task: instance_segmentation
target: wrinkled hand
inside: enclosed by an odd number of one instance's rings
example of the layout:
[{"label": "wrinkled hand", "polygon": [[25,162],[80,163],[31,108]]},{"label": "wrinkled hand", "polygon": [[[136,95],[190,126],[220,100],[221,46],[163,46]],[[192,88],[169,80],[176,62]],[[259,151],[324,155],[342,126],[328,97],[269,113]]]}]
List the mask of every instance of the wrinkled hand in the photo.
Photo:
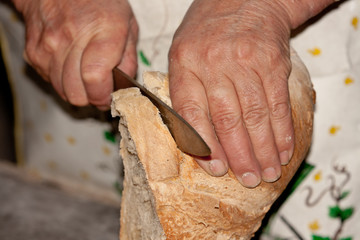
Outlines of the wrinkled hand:
[{"label": "wrinkled hand", "polygon": [[169,55],[170,92],[174,108],[196,129],[212,149],[211,160],[198,159],[199,165],[212,175],[220,176],[226,173],[229,167],[244,186],[253,187],[259,184],[262,179],[267,182],[277,181],[281,174],[281,164],[287,164],[293,153],[294,145],[294,132],[292,123],[287,81],[291,68],[289,53],[290,20],[285,10],[274,1],[255,0],[251,1],[237,0],[233,1],[195,0],[175,35]]},{"label": "wrinkled hand", "polygon": [[137,68],[136,49],[138,26],[128,2],[124,0],[79,0],[75,1],[67,0],[43,0],[33,1],[19,0],[16,7],[23,13],[26,25],[26,49],[24,55],[27,60],[45,80],[49,80],[62,98],[75,105],[81,106],[92,104],[103,109],[109,108],[110,100],[110,94],[113,89],[112,68],[118,66],[128,74],[134,76]]}]

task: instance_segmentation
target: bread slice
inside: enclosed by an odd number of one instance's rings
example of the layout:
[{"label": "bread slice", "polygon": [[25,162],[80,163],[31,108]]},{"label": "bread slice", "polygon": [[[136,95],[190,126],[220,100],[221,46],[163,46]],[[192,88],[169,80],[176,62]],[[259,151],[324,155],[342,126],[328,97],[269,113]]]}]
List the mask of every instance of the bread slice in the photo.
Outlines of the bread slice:
[{"label": "bread slice", "polygon": [[[291,52],[293,68],[289,81],[293,121],[295,129],[295,151],[289,164],[282,167],[283,172],[281,177],[276,183],[268,183],[262,182],[258,187],[251,189],[243,187],[236,179],[231,172],[222,177],[211,177],[201,169],[192,157],[179,150],[167,128],[163,123],[157,108],[135,88],[123,89],[113,93],[112,112],[113,116],[120,116],[119,128],[122,138],[120,145],[120,152],[124,162],[125,172],[124,188],[121,209],[121,221],[120,240],[198,239],[250,239],[259,227],[264,216],[276,199],[281,194],[303,160],[309,148],[311,142],[314,100],[315,96],[307,70],[295,53]],[[170,104],[167,75],[157,72],[147,72],[143,75],[145,86]]]}]

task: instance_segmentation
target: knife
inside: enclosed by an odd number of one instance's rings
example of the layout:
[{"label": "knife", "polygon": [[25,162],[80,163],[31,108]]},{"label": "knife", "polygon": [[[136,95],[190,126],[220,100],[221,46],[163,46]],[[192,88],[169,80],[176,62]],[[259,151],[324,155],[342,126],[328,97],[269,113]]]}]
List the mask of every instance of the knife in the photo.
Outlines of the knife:
[{"label": "knife", "polygon": [[180,150],[191,155],[203,157],[211,155],[211,150],[196,130],[177,113],[171,108],[152,93],[136,81],[116,67],[113,69],[114,87],[115,90],[130,87],[138,87],[143,95],[145,96],[158,108],[163,121],[168,128],[174,139],[177,145]]}]

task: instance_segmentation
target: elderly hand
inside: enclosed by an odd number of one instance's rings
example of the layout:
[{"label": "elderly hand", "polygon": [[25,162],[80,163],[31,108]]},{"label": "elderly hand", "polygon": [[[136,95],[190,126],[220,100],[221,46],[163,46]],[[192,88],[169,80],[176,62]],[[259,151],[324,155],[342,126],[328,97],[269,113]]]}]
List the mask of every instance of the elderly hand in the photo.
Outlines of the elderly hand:
[{"label": "elderly hand", "polygon": [[294,136],[288,92],[287,80],[291,69],[289,54],[290,19],[285,9],[275,1],[233,1],[195,0],[175,35],[169,55],[170,92],[174,108],[196,129],[212,149],[211,160],[198,159],[199,164],[211,175],[220,176],[226,173],[229,166],[243,186],[256,187],[263,180],[269,182],[277,181],[281,174],[281,164],[287,164],[293,153],[294,147]]},{"label": "elderly hand", "polygon": [[289,44],[290,30],[295,28],[323,10],[336,0],[310,0],[294,1],[280,0],[276,1],[266,0],[229,0],[225,1],[211,0],[195,0],[176,33],[169,54],[170,92],[174,108],[197,129],[213,151],[209,159],[198,159],[199,165],[211,175],[218,176],[225,174],[230,167],[240,182],[247,187],[255,187],[263,180],[267,182],[277,181],[281,174],[281,166],[288,163],[294,151],[294,132],[292,122],[287,81],[290,71]]},{"label": "elderly hand", "polygon": [[92,104],[102,109],[109,109],[110,95],[113,89],[112,68],[118,66],[128,74],[134,76],[137,68],[136,51],[136,46],[138,34],[138,26],[128,2],[124,0],[79,0],[75,1],[67,0],[40,0],[36,1],[14,0],[16,6],[24,16],[26,27],[26,50],[24,54],[27,60],[45,80],[49,80],[62,98],[75,105],[81,106]]}]

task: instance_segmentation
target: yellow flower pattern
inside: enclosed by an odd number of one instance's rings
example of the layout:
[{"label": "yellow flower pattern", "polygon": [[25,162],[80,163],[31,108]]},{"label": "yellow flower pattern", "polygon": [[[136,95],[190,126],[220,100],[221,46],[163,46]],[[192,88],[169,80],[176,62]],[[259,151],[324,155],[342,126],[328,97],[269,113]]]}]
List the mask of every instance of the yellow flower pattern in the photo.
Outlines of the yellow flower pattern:
[{"label": "yellow flower pattern", "polygon": [[351,77],[347,77],[347,79],[346,77],[344,81],[345,85],[349,85],[353,83],[354,83],[354,81]]},{"label": "yellow flower pattern", "polygon": [[102,149],[104,154],[104,155],[109,156],[111,155],[111,151],[109,147],[105,146],[104,145]]},{"label": "yellow flower pattern", "polygon": [[[282,222],[287,224],[291,221],[294,233],[298,233],[306,239],[358,239],[359,235],[352,236],[353,232],[344,229],[345,219],[349,229],[355,227],[353,216],[358,209],[358,203],[347,204],[343,206],[342,202],[349,194],[353,195],[356,190],[353,186],[346,186],[337,183],[346,176],[350,179],[350,171],[354,175],[358,169],[351,169],[352,163],[344,162],[344,155],[348,154],[347,149],[345,153],[340,141],[354,141],[353,137],[348,137],[348,132],[358,130],[360,125],[355,126],[350,124],[347,118],[358,119],[359,115],[349,113],[349,108],[356,111],[358,107],[353,103],[360,100],[354,96],[354,87],[359,87],[358,72],[353,70],[359,67],[358,60],[360,55],[350,48],[358,49],[359,34],[358,30],[359,20],[358,16],[350,15],[349,20],[343,19],[338,21],[350,24],[346,27],[341,28],[350,30],[349,35],[343,37],[349,41],[357,42],[356,44],[347,42],[346,51],[353,51],[349,53],[343,53],[339,48],[346,48],[342,45],[336,46],[332,41],[338,37],[331,33],[325,43],[316,32],[309,31],[311,35],[307,41],[301,42],[293,41],[299,44],[300,54],[309,68],[315,88],[319,89],[320,101],[317,102],[318,109],[315,113],[315,122],[321,123],[314,131],[314,135],[320,138],[324,137],[321,141],[329,144],[328,148],[334,148],[323,154],[317,151],[328,151],[324,148],[313,150],[314,154],[307,159],[313,168],[313,174],[306,178],[306,182],[299,188],[293,201],[283,205],[283,211],[279,214],[283,218]],[[308,211],[306,217],[304,212],[293,215],[294,206],[300,206],[300,201],[304,201],[303,211]],[[284,239],[290,236],[280,234],[285,225],[275,224],[278,228],[275,232]],[[346,61],[350,62],[353,66],[348,66]],[[327,168],[333,164],[331,170]],[[343,222],[337,224],[338,219]],[[304,43],[309,44],[304,48]],[[354,132],[358,137],[359,132]],[[332,228],[329,224],[335,224]],[[329,31],[332,27],[327,26]],[[354,151],[356,147],[349,150]],[[321,32],[326,36],[326,32]],[[346,102],[342,99],[346,97]],[[332,47],[328,48],[330,43]]]},{"label": "yellow flower pattern", "polygon": [[71,145],[75,145],[76,143],[76,139],[74,137],[70,136],[67,138],[67,142]]},{"label": "yellow flower pattern", "polygon": [[45,133],[44,136],[45,141],[48,143],[52,143],[54,139],[53,140],[53,136],[49,133]]},{"label": "yellow flower pattern", "polygon": [[331,126],[329,129],[330,136],[331,135],[336,135],[339,130],[340,130],[340,126]]},{"label": "yellow flower pattern", "polygon": [[322,52],[320,48],[316,47],[313,48],[308,50],[308,51],[311,55],[316,56],[320,55]]},{"label": "yellow flower pattern", "polygon": [[311,232],[314,232],[320,229],[320,226],[318,220],[314,220],[313,222],[309,223],[309,225],[308,225]]},{"label": "yellow flower pattern", "polygon": [[353,17],[351,23],[354,29],[357,30],[358,26],[358,17]]},{"label": "yellow flower pattern", "polygon": [[322,178],[322,171],[321,170],[317,172],[314,176],[314,181],[316,181],[316,182],[321,180]]}]

